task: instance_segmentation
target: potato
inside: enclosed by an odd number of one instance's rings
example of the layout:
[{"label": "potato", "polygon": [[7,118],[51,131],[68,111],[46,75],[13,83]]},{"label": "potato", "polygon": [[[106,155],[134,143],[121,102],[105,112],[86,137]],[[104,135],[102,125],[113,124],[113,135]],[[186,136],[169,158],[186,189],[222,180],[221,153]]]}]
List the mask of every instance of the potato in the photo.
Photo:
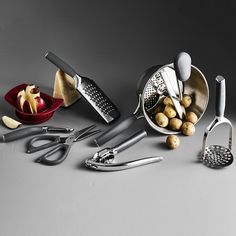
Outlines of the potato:
[{"label": "potato", "polygon": [[197,115],[193,112],[187,112],[186,115],[185,119],[187,119],[185,120],[194,124],[196,123],[198,119]]},{"label": "potato", "polygon": [[184,135],[189,136],[193,135],[195,132],[195,127],[193,123],[189,122],[184,122],[182,126],[181,130]]},{"label": "potato", "polygon": [[161,127],[166,127],[168,125],[169,121],[167,117],[167,116],[163,113],[160,112],[156,114],[155,119],[156,123]]},{"label": "potato", "polygon": [[172,130],[176,131],[179,131],[182,125],[182,120],[181,120],[177,118],[173,118],[172,119],[171,118],[169,122],[169,126]]},{"label": "potato", "polygon": [[170,97],[165,97],[163,101],[164,105],[173,105],[173,103]]},{"label": "potato", "polygon": [[181,104],[185,107],[183,108],[187,108],[191,105],[192,101],[192,100],[191,96],[185,94],[183,97],[183,98],[181,102]]},{"label": "potato", "polygon": [[169,105],[168,104],[165,108],[163,113],[169,118],[174,118],[176,116],[176,112],[173,106]]},{"label": "potato", "polygon": [[179,138],[175,135],[169,135],[166,140],[166,142],[167,146],[171,149],[176,149],[178,146],[179,148],[180,142]]},{"label": "potato", "polygon": [[158,113],[163,112],[165,107],[164,104],[159,104],[155,109],[153,113],[154,114]]}]

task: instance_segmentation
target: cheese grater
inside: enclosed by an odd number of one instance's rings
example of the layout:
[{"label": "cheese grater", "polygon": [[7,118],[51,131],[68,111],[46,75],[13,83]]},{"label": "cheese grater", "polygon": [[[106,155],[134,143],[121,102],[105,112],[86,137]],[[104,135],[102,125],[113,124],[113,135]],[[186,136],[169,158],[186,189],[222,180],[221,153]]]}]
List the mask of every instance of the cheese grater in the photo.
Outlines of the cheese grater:
[{"label": "cheese grater", "polygon": [[74,79],[76,88],[85,99],[107,123],[109,123],[116,119],[120,116],[120,114],[117,108],[111,101],[104,93],[96,84],[94,81],[88,78],[78,75],[74,69],[54,54],[51,52],[47,52],[45,56],[46,58],[47,59],[63,71]]}]

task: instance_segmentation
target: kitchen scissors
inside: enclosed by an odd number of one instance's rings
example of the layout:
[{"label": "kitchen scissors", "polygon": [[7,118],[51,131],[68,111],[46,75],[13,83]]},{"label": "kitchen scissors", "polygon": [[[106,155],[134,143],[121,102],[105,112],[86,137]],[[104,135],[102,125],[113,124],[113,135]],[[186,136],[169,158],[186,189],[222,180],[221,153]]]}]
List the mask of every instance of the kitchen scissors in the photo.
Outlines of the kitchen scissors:
[{"label": "kitchen scissors", "polygon": [[[77,131],[70,135],[65,137],[66,136],[54,135],[39,135],[34,137],[28,142],[27,147],[27,153],[32,153],[46,149],[55,146],[55,147],[38,158],[37,157],[36,162],[41,163],[47,165],[56,165],[62,163],[66,158],[67,157],[73,143],[76,142],[80,141],[98,133],[101,130],[92,130],[96,127],[95,125],[91,125],[91,126],[85,128],[81,130]],[[61,153],[58,158],[52,160],[52,156],[57,153]],[[41,141],[47,142],[39,146],[34,144]]]}]

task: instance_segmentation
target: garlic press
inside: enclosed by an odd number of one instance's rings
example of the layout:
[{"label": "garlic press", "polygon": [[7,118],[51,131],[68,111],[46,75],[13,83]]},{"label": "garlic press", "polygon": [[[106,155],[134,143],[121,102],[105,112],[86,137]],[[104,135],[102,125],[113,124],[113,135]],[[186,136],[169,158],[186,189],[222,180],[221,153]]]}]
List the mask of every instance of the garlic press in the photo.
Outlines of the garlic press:
[{"label": "garlic press", "polygon": [[110,148],[105,148],[97,152],[93,157],[88,159],[84,162],[86,167],[94,170],[103,171],[114,171],[123,170],[136,167],[153,163],[162,161],[163,157],[159,156],[155,156],[143,158],[132,161],[116,163],[115,160],[115,156],[122,151],[133,145],[141,140],[145,137],[147,136],[147,132],[145,130],[141,130],[136,133],[124,141],[114,147]]}]

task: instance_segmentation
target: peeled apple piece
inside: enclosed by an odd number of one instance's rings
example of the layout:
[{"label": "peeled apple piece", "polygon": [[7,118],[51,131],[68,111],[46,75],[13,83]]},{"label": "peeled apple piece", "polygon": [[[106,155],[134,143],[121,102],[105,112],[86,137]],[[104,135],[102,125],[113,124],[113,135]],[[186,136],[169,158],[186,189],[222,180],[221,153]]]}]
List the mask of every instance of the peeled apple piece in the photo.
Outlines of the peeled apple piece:
[{"label": "peeled apple piece", "polygon": [[20,109],[22,111],[28,113],[33,113],[33,110],[31,105],[29,101],[28,102],[28,97],[25,91],[26,90],[22,90],[18,93],[17,98],[17,105]]},{"label": "peeled apple piece", "polygon": [[56,73],[55,77],[54,88],[53,97],[56,98],[60,98],[64,100],[63,105],[61,106],[67,107],[71,105],[80,99],[81,95],[80,94],[75,88],[75,84],[73,78],[68,75],[61,70],[58,70]]},{"label": "peeled apple piece", "polygon": [[17,95],[17,104],[21,111],[28,113],[35,114],[36,114],[39,112],[41,112],[47,108],[46,102],[45,102],[43,98],[41,98],[39,88],[34,85],[28,85],[25,90],[21,90]]},{"label": "peeled apple piece", "polygon": [[21,126],[23,124],[19,122],[8,116],[3,116],[2,118],[2,122],[3,122],[5,126],[11,129],[15,129]]},{"label": "peeled apple piece", "polygon": [[28,95],[30,104],[31,104],[32,108],[34,113],[37,113],[42,111],[46,109],[46,105],[45,101],[41,98],[40,93],[38,88],[34,88],[30,90]]}]

